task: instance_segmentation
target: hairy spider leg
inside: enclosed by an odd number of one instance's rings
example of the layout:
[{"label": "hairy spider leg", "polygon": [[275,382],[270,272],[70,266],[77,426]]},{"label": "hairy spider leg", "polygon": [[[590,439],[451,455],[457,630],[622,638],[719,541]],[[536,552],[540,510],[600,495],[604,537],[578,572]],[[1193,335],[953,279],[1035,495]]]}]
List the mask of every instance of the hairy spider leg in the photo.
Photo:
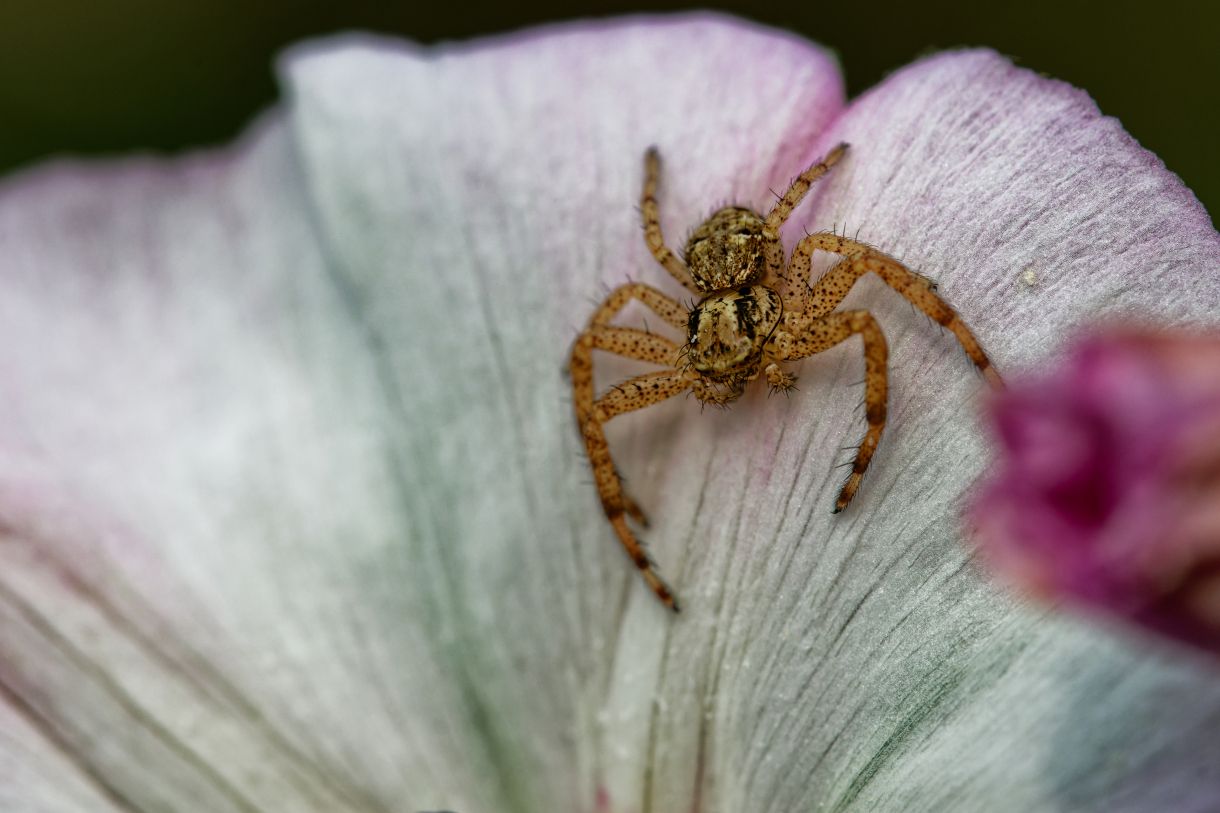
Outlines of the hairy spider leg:
[{"label": "hairy spider leg", "polygon": [[[856,334],[862,337],[865,363],[865,413],[867,424],[866,435],[857,450],[851,471],[836,500],[834,513],[842,511],[853,499],[879,443],[886,424],[888,387],[887,370],[888,349],[885,338],[876,320],[868,311],[856,310],[833,313],[816,318],[795,314],[786,327],[778,331],[771,344],[769,355],[777,360],[793,361],[828,350]],[[767,376],[773,387],[781,387],[786,376],[775,363],[767,367]]]},{"label": "hairy spider leg", "polygon": [[763,230],[763,236],[767,241],[767,279],[782,279],[785,265],[783,248],[780,239],[780,230],[794,209],[798,206],[814,183],[842,158],[850,145],[844,143],[840,143],[829,152],[824,158],[812,165],[794,179],[786,192],[776,203],[766,217]]},{"label": "hairy spider leg", "polygon": [[[804,237],[795,248],[789,264],[789,275],[797,289],[795,308],[811,317],[824,316],[840,304],[857,281],[868,272],[876,273],[884,282],[929,317],[954,335],[973,363],[992,386],[1002,387],[1003,383],[977,339],[952,307],[936,293],[930,280],[912,271],[895,259],[861,242],[831,233],[820,232]],[[845,257],[810,287],[811,260],[815,249],[840,255]]]},{"label": "hairy spider leg", "polygon": [[626,522],[624,512],[633,515],[631,499],[621,492],[621,482],[610,456],[602,425],[615,416],[649,406],[679,394],[690,387],[688,376],[676,371],[662,371],[636,377],[614,387],[594,403],[592,416],[584,425],[583,434],[605,512],[621,543],[649,586],[661,602],[676,612],[681,608],[672,589],[659,574],[655,564]]},{"label": "hairy spider leg", "polygon": [[694,283],[687,267],[677,255],[666,245],[660,223],[659,208],[656,197],[660,171],[660,158],[656,146],[648,147],[645,156],[645,177],[641,201],[641,208],[646,244],[657,262],[669,272],[672,277],[689,290],[697,294],[702,294]]},{"label": "hairy spider leg", "polygon": [[639,376],[617,385],[594,401],[592,351],[596,349],[643,361],[671,367],[677,362],[681,347],[667,338],[636,329],[615,327],[608,324],[627,303],[634,299],[648,306],[670,324],[680,329],[685,328],[686,312],[681,305],[658,291],[640,283],[632,283],[616,288],[594,314],[587,329],[577,339],[572,349],[569,366],[572,380],[575,411],[604,511],[621,543],[649,586],[663,603],[676,611],[680,608],[673,591],[659,575],[643,546],[627,525],[626,514],[646,526],[646,517],[635,502],[623,492],[621,479],[611,457],[602,425],[617,415],[643,408],[679,394],[692,386],[690,374],[673,369]]}]

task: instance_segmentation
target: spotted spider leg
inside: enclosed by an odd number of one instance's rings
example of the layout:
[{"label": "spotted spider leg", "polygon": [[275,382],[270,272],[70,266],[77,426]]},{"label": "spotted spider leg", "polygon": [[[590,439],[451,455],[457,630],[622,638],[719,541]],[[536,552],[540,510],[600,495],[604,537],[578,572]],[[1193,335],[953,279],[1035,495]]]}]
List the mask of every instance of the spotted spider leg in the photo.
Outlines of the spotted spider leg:
[{"label": "spotted spider leg", "polygon": [[[676,328],[685,329],[686,311],[681,305],[655,289],[641,283],[631,283],[615,289],[593,315],[587,328],[577,339],[572,349],[569,366],[573,387],[574,408],[604,511],[621,543],[647,583],[662,602],[676,611],[680,608],[673,591],[659,575],[643,546],[627,524],[626,515],[646,526],[646,516],[623,490],[621,479],[610,455],[603,425],[615,416],[643,408],[679,394],[692,386],[691,374],[673,368],[678,363],[679,345],[664,337],[637,329],[612,326],[608,323],[633,299],[643,303]],[[636,377],[613,387],[599,398],[594,400],[592,354],[595,349],[672,368]]]},{"label": "spotted spider leg", "polygon": [[645,178],[641,201],[641,212],[645,234],[645,241],[650,251],[659,264],[669,272],[672,277],[689,290],[697,294],[702,293],[692,280],[689,270],[679,257],[666,245],[660,223],[659,208],[656,197],[660,172],[660,158],[656,146],[648,147],[645,156]]},{"label": "spotted spider leg", "polygon": [[763,236],[767,241],[766,257],[767,265],[767,278],[772,279],[784,279],[783,272],[785,266],[783,246],[780,240],[780,230],[794,209],[799,205],[814,183],[841,159],[849,147],[847,143],[840,143],[823,158],[808,168],[793,180],[785,194],[778,200],[766,217],[763,230]]},{"label": "spotted spider leg", "polygon": [[[834,513],[842,511],[855,495],[884,431],[887,414],[888,382],[887,366],[888,352],[886,340],[876,320],[868,311],[856,310],[832,313],[818,317],[800,313],[785,314],[784,328],[778,329],[769,346],[768,356],[778,361],[793,361],[828,350],[856,334],[862,335],[865,363],[865,413],[867,424],[866,434],[859,446],[848,478],[836,500]],[[773,361],[767,366],[765,373],[772,387],[778,390],[790,389],[795,379],[781,370]]]},{"label": "spotted spider leg", "polygon": [[[866,413],[868,431],[852,465],[852,471],[836,500],[835,513],[843,510],[855,495],[884,429],[886,413],[886,347],[884,338],[871,315],[864,311],[834,312],[860,277],[871,271],[932,319],[954,334],[969,357],[990,384],[1000,388],[1002,381],[976,338],[954,310],[936,293],[930,280],[908,269],[898,261],[860,242],[830,233],[818,233],[804,237],[798,244],[789,263],[789,276],[796,284],[796,299],[785,316],[785,331],[793,337],[788,350],[782,341],[775,342],[777,351],[789,360],[825,350],[856,332],[860,332],[865,343],[866,369]],[[813,285],[808,285],[814,250],[824,250],[844,257]],[[769,381],[790,387],[795,380],[772,364],[767,371]],[[837,317],[851,317],[842,322],[833,321]]]},{"label": "spotted spider leg", "polygon": [[[805,236],[795,248],[789,264],[789,275],[795,283],[799,309],[811,316],[826,315],[840,304],[857,281],[868,272],[874,272],[891,288],[900,294],[931,319],[954,335],[968,356],[990,385],[1002,387],[1002,380],[976,338],[953,308],[939,296],[930,279],[907,268],[897,260],[861,242],[831,233],[822,232]],[[810,287],[809,282],[813,254],[818,249],[845,257]]]}]

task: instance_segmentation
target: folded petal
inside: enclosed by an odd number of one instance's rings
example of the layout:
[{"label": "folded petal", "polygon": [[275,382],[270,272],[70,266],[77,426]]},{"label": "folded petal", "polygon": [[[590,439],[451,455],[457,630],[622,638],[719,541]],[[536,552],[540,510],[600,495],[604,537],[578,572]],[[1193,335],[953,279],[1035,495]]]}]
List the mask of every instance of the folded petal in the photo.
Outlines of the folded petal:
[{"label": "folded petal", "polygon": [[[37,758],[43,776],[14,809],[35,809],[42,781],[80,789],[70,809],[376,810],[398,759],[404,772],[419,770],[406,745],[406,715],[385,690],[387,639],[362,637],[377,616],[411,609],[371,578],[385,571],[368,563],[386,555],[402,532],[384,485],[371,367],[328,275],[282,120],[274,117],[230,152],[168,163],[134,159],[103,168],[60,164],[11,181],[0,192],[0,252],[4,256],[0,325],[0,675],[7,715],[21,718],[24,733],[3,759],[26,764]],[[364,602],[344,601],[343,585],[364,584]]]}]

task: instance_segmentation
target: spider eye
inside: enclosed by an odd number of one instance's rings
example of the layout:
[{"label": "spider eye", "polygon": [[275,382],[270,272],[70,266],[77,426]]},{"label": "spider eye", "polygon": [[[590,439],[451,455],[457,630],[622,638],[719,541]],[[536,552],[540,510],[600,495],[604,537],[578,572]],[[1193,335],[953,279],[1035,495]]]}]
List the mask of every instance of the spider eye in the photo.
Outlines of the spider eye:
[{"label": "spider eye", "polygon": [[733,235],[738,236],[748,236],[754,233],[750,228],[746,227],[740,227],[733,232]]}]

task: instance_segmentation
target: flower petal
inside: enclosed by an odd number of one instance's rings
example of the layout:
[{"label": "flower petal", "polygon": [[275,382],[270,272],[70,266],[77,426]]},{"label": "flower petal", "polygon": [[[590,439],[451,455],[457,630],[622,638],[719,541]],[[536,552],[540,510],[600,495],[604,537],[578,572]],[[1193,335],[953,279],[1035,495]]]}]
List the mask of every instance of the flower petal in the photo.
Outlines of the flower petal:
[{"label": "flower petal", "polygon": [[[806,43],[715,19],[644,21],[594,30],[574,28],[432,58],[359,43],[340,58],[302,54],[288,63],[300,136],[320,214],[350,296],[376,350],[385,386],[399,406],[409,515],[420,518],[413,531],[414,559],[443,563],[444,581],[422,581],[455,623],[463,660],[452,673],[487,710],[487,731],[507,775],[534,777],[529,809],[572,809],[601,791],[611,809],[632,809],[648,792],[652,724],[670,621],[640,588],[638,578],[608,533],[580,453],[563,369],[571,342],[606,285],[643,275],[665,286],[640,236],[638,207],[644,149],[656,143],[664,160],[664,222],[671,244],[728,194],[760,206],[788,178],[800,152],[841,108],[841,81],[826,55]],[[652,535],[665,565],[684,542],[710,448],[696,447],[675,509],[649,498],[660,523]],[[642,417],[653,430],[615,452],[640,462],[629,474],[644,496],[676,460],[671,448],[659,448],[650,478],[639,453],[692,405],[673,402]],[[687,781],[668,808],[689,809],[695,784]],[[627,365],[608,363],[605,383],[624,377]]]},{"label": "flower petal", "polygon": [[798,152],[841,110],[841,81],[825,53],[789,37],[709,18],[578,28],[468,51],[422,51],[366,40],[308,48],[288,63],[296,101],[290,134],[275,120],[233,152],[165,164],[138,160],[100,171],[71,166],[41,170],[0,189],[0,243],[5,261],[0,302],[0,614],[0,708],[29,722],[18,740],[0,740],[0,762],[35,768],[19,749],[58,750],[66,778],[117,808],[372,810],[443,806],[457,810],[587,810],[597,800],[620,807],[643,795],[656,674],[668,625],[608,537],[579,460],[560,366],[597,285],[649,267],[634,213],[643,148],[655,141],[667,156],[666,220],[673,235],[725,193],[765,202],[767,186],[783,183]]},{"label": "flower petal", "polygon": [[[828,516],[834,483],[823,475],[838,442],[853,442],[863,426],[850,409],[861,367],[855,348],[804,362],[801,396],[775,414],[754,417],[760,427],[747,441],[722,445],[718,454],[757,474],[741,490],[742,519],[725,572],[750,589],[721,620],[719,639],[732,675],[719,674],[717,696],[727,719],[713,776],[731,772],[744,787],[727,807],[797,809],[816,803],[864,809],[1198,809],[1220,794],[1220,781],[1207,769],[1220,753],[1213,731],[1220,716],[1220,694],[1213,675],[1183,663],[1159,663],[1070,623],[1043,622],[991,595],[956,544],[959,498],[982,466],[972,399],[979,382],[952,341],[875,279],[863,281],[844,306],[872,309],[891,342],[890,424],[861,493],[846,515]],[[1080,321],[1133,314],[1177,323],[1212,319],[1220,306],[1220,242],[1193,195],[1079,91],[1035,76],[986,51],[940,55],[905,69],[851,106],[810,151],[816,155],[842,139],[853,147],[796,226],[853,232],[936,280],[1004,370],[1044,359]],[[758,441],[772,421],[784,427],[773,449]],[[713,487],[706,504],[716,506],[733,498]],[[803,735],[805,748],[774,748]],[[708,517],[711,527],[734,526],[723,517]]]},{"label": "flower petal", "polygon": [[[0,242],[5,260],[0,308],[0,518],[0,677],[8,706],[43,738],[30,746],[58,752],[65,783],[84,784],[116,808],[369,810],[359,759],[368,761],[357,738],[331,735],[344,719],[370,718],[366,737],[388,732],[387,753],[404,752],[370,666],[383,642],[364,642],[349,631],[367,623],[375,598],[337,614],[340,584],[360,576],[362,565],[399,533],[379,486],[372,399],[358,397],[371,381],[313,235],[285,128],[273,119],[233,152],[167,164],[137,159],[100,170],[62,164],[8,183],[0,195]],[[345,473],[323,502],[316,496],[336,471]]]}]

